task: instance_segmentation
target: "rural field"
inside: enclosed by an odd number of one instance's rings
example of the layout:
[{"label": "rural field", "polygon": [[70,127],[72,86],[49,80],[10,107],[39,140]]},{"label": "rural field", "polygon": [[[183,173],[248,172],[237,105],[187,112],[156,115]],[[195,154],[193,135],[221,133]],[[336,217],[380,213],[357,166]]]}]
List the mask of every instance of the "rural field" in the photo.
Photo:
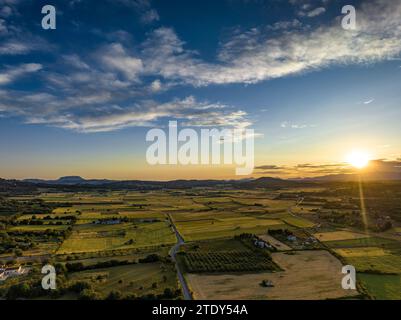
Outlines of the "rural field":
[{"label": "rural field", "polygon": [[175,271],[172,266],[167,267],[159,263],[148,263],[146,264],[139,264],[120,266],[71,273],[70,277],[71,281],[87,281],[96,291],[105,296],[112,291],[118,291],[123,292],[127,295],[134,295],[140,293],[141,295],[154,294],[162,294],[166,288],[173,288],[178,291],[178,281],[176,277]]},{"label": "rural field", "polygon": [[[342,276],[341,271],[341,263],[334,257],[325,251],[299,251],[295,254],[277,253],[273,253],[273,260],[284,269],[284,271],[272,273],[268,272],[260,273],[246,273],[236,274],[214,275],[190,274],[188,278],[195,297],[199,299],[223,300],[224,299],[258,299],[266,300],[283,299],[303,299],[307,300],[318,299],[331,299],[348,297],[356,294],[343,290],[340,285]],[[263,280],[271,281],[275,287],[267,288],[260,285]]]},{"label": "rural field", "polygon": [[[22,283],[27,283],[32,291],[28,298],[47,299],[46,293],[35,289],[40,278],[40,266],[49,263],[56,265],[60,273],[59,288],[52,298],[59,299],[179,299],[191,297],[195,299],[264,299],[268,300],[291,299],[399,299],[401,268],[401,236],[396,235],[400,227],[397,223],[391,230],[365,230],[356,224],[351,227],[348,218],[356,219],[355,213],[333,212],[328,219],[327,207],[348,207],[351,197],[342,197],[343,187],[335,197],[323,187],[270,189],[266,188],[234,189],[213,187],[208,189],[194,188],[182,188],[162,190],[109,190],[105,189],[65,192],[48,190],[30,194],[19,194],[3,198],[4,211],[11,202],[16,209],[2,219],[3,230],[0,245],[0,265],[21,265],[30,270],[28,274],[0,282],[0,292],[6,295],[12,289],[17,290]],[[357,290],[345,290],[341,288],[342,268],[346,263],[356,267],[358,282]]]}]

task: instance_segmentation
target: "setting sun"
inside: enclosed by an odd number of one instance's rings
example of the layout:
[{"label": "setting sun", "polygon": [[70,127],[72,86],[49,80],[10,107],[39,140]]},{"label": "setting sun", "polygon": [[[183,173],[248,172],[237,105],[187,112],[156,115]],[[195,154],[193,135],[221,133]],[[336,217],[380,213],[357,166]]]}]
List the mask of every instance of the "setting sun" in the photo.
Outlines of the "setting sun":
[{"label": "setting sun", "polygon": [[354,151],[347,156],[347,162],[351,165],[356,168],[361,169],[367,166],[369,162],[370,158],[369,154],[365,152],[358,151]]}]

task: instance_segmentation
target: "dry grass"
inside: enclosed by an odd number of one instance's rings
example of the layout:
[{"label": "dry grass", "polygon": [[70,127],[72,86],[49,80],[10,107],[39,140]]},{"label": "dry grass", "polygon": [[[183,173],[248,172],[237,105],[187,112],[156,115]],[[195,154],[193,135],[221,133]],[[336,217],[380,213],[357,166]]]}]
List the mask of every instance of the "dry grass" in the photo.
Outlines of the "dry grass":
[{"label": "dry grass", "polygon": [[[277,253],[273,254],[274,261],[280,265],[285,271],[275,273],[231,274],[209,275],[189,274],[187,277],[191,288],[194,294],[195,299],[218,300],[226,299],[241,300],[249,299],[256,300],[281,300],[286,299],[297,300],[338,298],[359,294],[355,291],[343,290],[341,287],[341,280],[343,276],[341,272],[342,265],[336,258],[326,251],[298,251],[296,255],[291,255],[284,253]],[[269,280],[273,282],[274,287],[268,289],[259,285],[264,280]]]},{"label": "dry grass", "polygon": [[380,256],[384,256],[388,254],[382,248],[374,247],[365,247],[363,248],[350,248],[334,249],[335,252],[344,257],[367,257]]},{"label": "dry grass", "polygon": [[327,241],[332,241],[349,240],[365,238],[369,238],[369,235],[363,234],[364,233],[359,233],[347,231],[333,231],[335,232],[331,232],[315,233],[314,235],[317,239],[324,242]]}]

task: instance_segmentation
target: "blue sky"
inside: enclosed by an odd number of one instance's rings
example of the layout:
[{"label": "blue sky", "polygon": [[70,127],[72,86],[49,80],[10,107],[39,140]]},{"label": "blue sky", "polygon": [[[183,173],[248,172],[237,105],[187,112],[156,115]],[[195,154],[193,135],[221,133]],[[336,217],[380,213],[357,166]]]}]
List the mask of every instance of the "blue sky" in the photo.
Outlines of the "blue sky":
[{"label": "blue sky", "polygon": [[[261,167],[285,166],[285,170],[262,172],[280,176],[309,174],[295,170],[299,164],[315,164],[324,165],[342,162],[347,153],[355,149],[366,150],[375,159],[395,160],[401,157],[400,129],[401,49],[401,3],[397,1],[352,1],[357,13],[357,29],[350,31],[341,28],[341,8],[350,1],[312,0],[269,1],[253,0],[187,1],[113,0],[78,0],[62,1],[0,0],[0,139],[1,159],[0,176],[8,178],[42,177],[47,178],[75,174],[87,177],[158,179],[214,177],[219,178],[232,178],[232,169],[223,167],[211,168],[155,168],[147,165],[145,159],[146,144],[145,135],[150,128],[165,126],[172,118],[184,126],[229,128],[244,127],[255,129],[259,136],[256,140],[256,164]],[[47,4],[55,5],[57,12],[57,30],[43,30],[41,26],[41,7]]]}]

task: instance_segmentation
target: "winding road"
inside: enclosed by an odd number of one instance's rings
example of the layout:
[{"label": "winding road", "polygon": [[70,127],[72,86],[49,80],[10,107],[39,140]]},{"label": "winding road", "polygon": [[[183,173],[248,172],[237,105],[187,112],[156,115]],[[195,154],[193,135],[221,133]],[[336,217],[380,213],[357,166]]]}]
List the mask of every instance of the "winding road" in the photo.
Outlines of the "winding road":
[{"label": "winding road", "polygon": [[171,214],[167,214],[169,220],[177,239],[177,242],[170,251],[170,255],[176,266],[177,274],[179,280],[183,291],[184,299],[187,300],[192,300],[192,296],[190,292],[189,288],[181,270],[177,260],[176,257],[177,253],[179,249],[185,242],[184,240],[177,229],[170,215]]}]

